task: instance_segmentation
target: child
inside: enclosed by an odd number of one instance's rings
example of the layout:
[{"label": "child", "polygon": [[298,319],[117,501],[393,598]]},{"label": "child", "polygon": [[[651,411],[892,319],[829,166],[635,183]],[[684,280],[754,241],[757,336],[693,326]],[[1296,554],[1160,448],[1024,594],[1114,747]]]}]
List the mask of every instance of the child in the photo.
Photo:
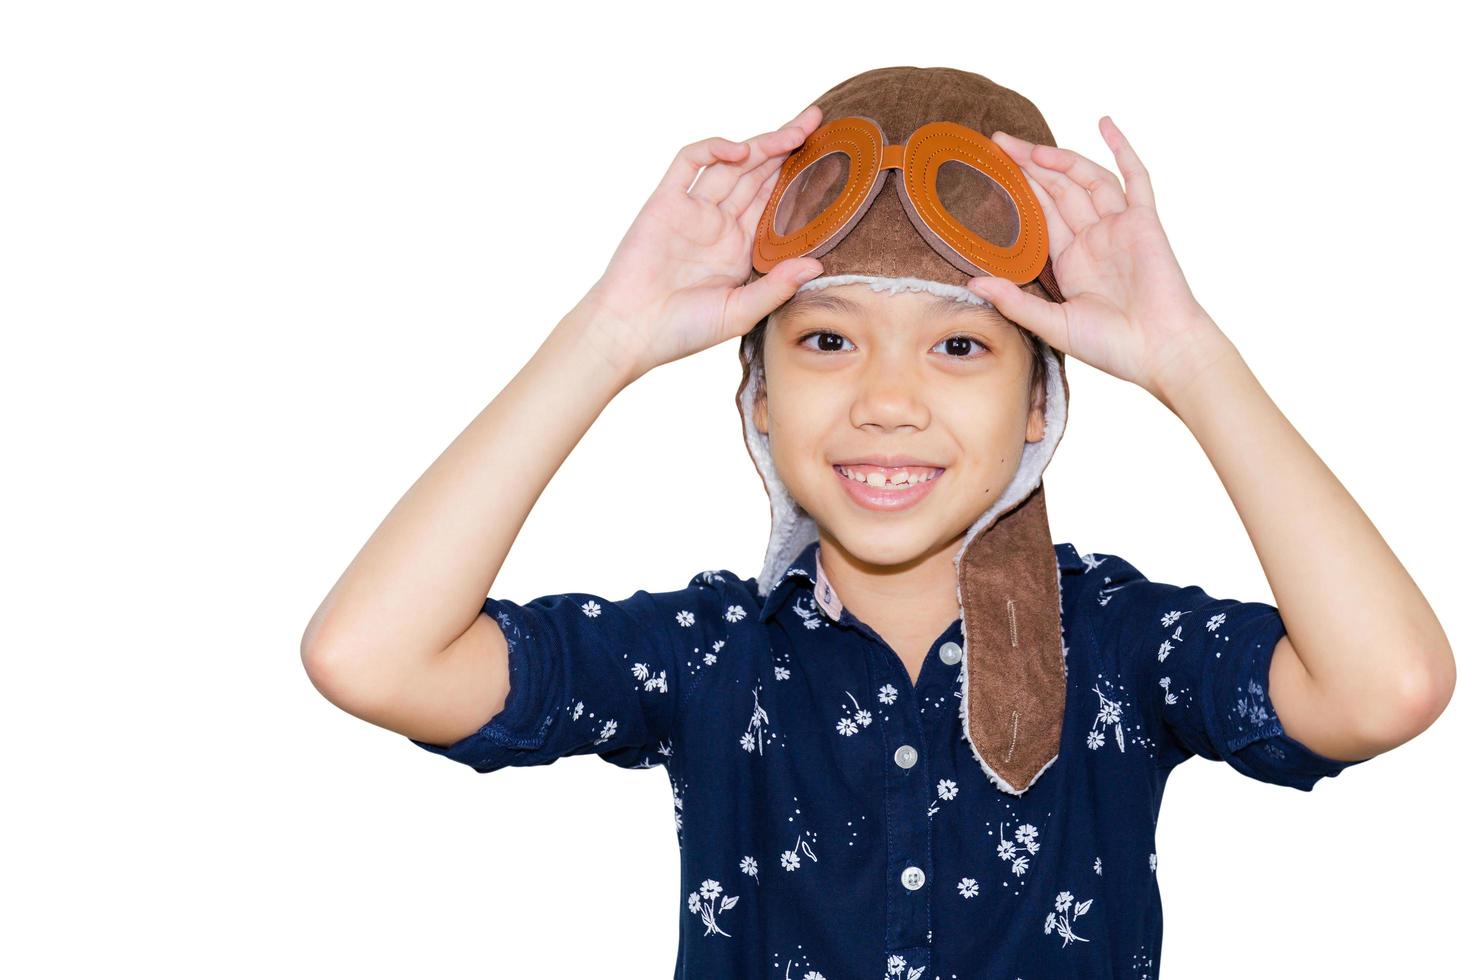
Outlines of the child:
[{"label": "child", "polygon": [[[1362,513],[1267,398],[1233,346],[1192,297],[1157,221],[1146,172],[1115,125],[1101,129],[1128,183],[1056,143],[1034,105],[970,72],[903,67],[868,71],[836,86],[784,128],[739,145],[713,138],[682,150],[598,282],[517,376],[397,505],[318,611],[302,644],[313,681],[335,702],[479,773],[593,753],[625,769],[664,766],[672,785],[684,900],[677,978],[1155,977],[1162,934],[1153,829],[1167,775],[1192,755],[1225,761],[1248,777],[1302,789],[1414,737],[1445,707],[1454,663],[1433,612]],[[744,374],[737,397],[748,447],[772,501],[772,534],[760,576],[702,571],[684,589],[611,600],[583,592],[544,596],[523,604],[490,597],[468,630],[463,617],[495,575],[535,498],[608,400],[648,370],[739,335]],[[1282,609],[1149,581],[1123,559],[1050,542],[1040,478],[1066,424],[1065,354],[1145,388],[1187,423],[1213,461],[1247,527]]]}]

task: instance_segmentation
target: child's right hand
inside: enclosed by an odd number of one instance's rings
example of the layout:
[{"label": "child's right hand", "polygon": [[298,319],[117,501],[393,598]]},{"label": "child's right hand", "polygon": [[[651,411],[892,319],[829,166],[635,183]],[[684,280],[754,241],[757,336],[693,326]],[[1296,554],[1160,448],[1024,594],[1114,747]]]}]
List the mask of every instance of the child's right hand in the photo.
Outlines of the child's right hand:
[{"label": "child's right hand", "polygon": [[602,329],[613,333],[633,379],[657,366],[693,354],[745,333],[794,294],[799,285],[821,273],[821,262],[808,256],[786,260],[747,287],[754,234],[784,160],[820,125],[821,109],[813,104],[780,129],[739,144],[716,136],[684,147],[623,238],[603,274],[581,303],[603,319]]}]

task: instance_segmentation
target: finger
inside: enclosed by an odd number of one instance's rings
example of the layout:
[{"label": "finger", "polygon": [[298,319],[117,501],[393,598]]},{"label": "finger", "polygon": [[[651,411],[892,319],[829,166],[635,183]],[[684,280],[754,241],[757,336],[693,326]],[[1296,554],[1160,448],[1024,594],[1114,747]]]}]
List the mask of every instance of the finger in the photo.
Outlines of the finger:
[{"label": "finger", "polygon": [[809,257],[799,257],[780,262],[767,274],[752,283],[736,288],[731,294],[727,309],[727,316],[723,335],[729,337],[748,332],[754,325],[788,300],[801,285],[822,273],[821,262]]},{"label": "finger", "polygon": [[1125,182],[1128,203],[1145,205],[1156,210],[1153,190],[1148,172],[1126,138],[1110,116],[1104,116],[1100,122],[1100,128],[1105,141],[1113,152]]},{"label": "finger", "polygon": [[1066,341],[1066,316],[1063,305],[1046,300],[1026,292],[1009,280],[999,276],[979,276],[966,283],[972,292],[991,303],[1003,316],[1036,335],[1056,350],[1064,354],[1071,353]]},{"label": "finger", "polygon": [[1026,180],[1042,209],[1047,225],[1048,252],[1054,262],[1058,261],[1061,255],[1075,238],[1075,234],[1061,215],[1049,192],[1034,180],[1029,174],[1025,174]]},{"label": "finger", "polygon": [[754,197],[736,219],[746,240],[753,240],[760,220],[768,204],[779,176],[779,168],[775,166],[759,187]]},{"label": "finger", "polygon": [[[738,218],[742,218],[745,211],[750,208],[755,198],[773,187],[786,158],[784,156],[771,159],[759,167],[744,174],[721,204],[722,208]],[[759,204],[763,210],[769,196],[767,192]]]},{"label": "finger", "polygon": [[1049,192],[1057,207],[1057,211],[1073,233],[1080,233],[1084,228],[1097,222],[1099,217],[1091,197],[1084,189],[1065,174],[1040,165],[1033,155],[1037,145],[997,131],[992,138],[998,143],[1005,139],[1018,149],[1011,154],[1025,172],[1031,176]]},{"label": "finger", "polygon": [[[733,213],[739,210],[725,203],[749,173],[763,166],[773,159],[784,160],[790,153],[803,144],[820,120],[820,108],[810,105],[790,123],[776,130],[754,137],[747,142],[751,152],[737,164],[729,164],[711,168],[702,173],[696,185],[699,197],[712,203],[720,204]],[[758,188],[762,180],[758,179],[753,184]]]},{"label": "finger", "polygon": [[811,126],[808,132],[812,131],[820,124],[824,111],[816,103],[806,107],[781,128],[794,125]]},{"label": "finger", "polygon": [[660,190],[675,190],[680,193],[687,192],[702,169],[726,159],[733,160],[741,159],[748,151],[747,145],[719,137],[713,137],[682,147],[658,185]]},{"label": "finger", "polygon": [[778,165],[806,140],[806,133],[798,128],[788,128],[754,138],[745,145],[751,148],[749,154],[739,162],[707,168],[700,176],[690,194],[722,207],[743,178],[753,170],[774,162]]},{"label": "finger", "polygon": [[1127,200],[1118,178],[1110,171],[1075,151],[1068,149],[1042,145],[1037,145],[1034,158],[1041,165],[1052,170],[1063,172],[1090,195],[1095,209],[1100,216],[1126,210]]}]

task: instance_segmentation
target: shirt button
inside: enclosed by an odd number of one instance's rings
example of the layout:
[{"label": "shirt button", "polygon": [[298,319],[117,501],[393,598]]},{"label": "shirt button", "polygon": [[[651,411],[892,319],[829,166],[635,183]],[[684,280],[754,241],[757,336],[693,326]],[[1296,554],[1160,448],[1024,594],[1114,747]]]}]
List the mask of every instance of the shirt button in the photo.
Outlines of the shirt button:
[{"label": "shirt button", "polygon": [[923,886],[925,879],[925,875],[923,870],[916,866],[911,866],[903,870],[901,877],[902,882],[905,887],[910,890],[916,890]]},{"label": "shirt button", "polygon": [[939,652],[939,656],[943,663],[950,665],[957,663],[961,659],[962,649],[958,644],[951,641],[942,645]]},{"label": "shirt button", "polygon": [[907,769],[912,767],[917,762],[917,751],[910,745],[905,744],[899,747],[896,751],[894,757],[896,763],[901,767]]}]

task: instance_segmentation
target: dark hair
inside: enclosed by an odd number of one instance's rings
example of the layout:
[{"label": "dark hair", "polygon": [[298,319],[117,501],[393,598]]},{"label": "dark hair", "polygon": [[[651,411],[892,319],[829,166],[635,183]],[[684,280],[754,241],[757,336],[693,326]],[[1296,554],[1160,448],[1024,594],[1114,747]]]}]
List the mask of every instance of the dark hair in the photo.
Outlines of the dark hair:
[{"label": "dark hair", "polygon": [[[741,339],[738,351],[742,366],[742,373],[737,392],[743,391],[749,379],[754,364],[760,363],[764,378],[764,344],[770,316],[764,318]],[[1027,343],[1031,356],[1030,391],[1034,393],[1037,388],[1045,386],[1046,368],[1043,352],[1044,341],[1032,332],[1016,326],[1018,330]]]}]

